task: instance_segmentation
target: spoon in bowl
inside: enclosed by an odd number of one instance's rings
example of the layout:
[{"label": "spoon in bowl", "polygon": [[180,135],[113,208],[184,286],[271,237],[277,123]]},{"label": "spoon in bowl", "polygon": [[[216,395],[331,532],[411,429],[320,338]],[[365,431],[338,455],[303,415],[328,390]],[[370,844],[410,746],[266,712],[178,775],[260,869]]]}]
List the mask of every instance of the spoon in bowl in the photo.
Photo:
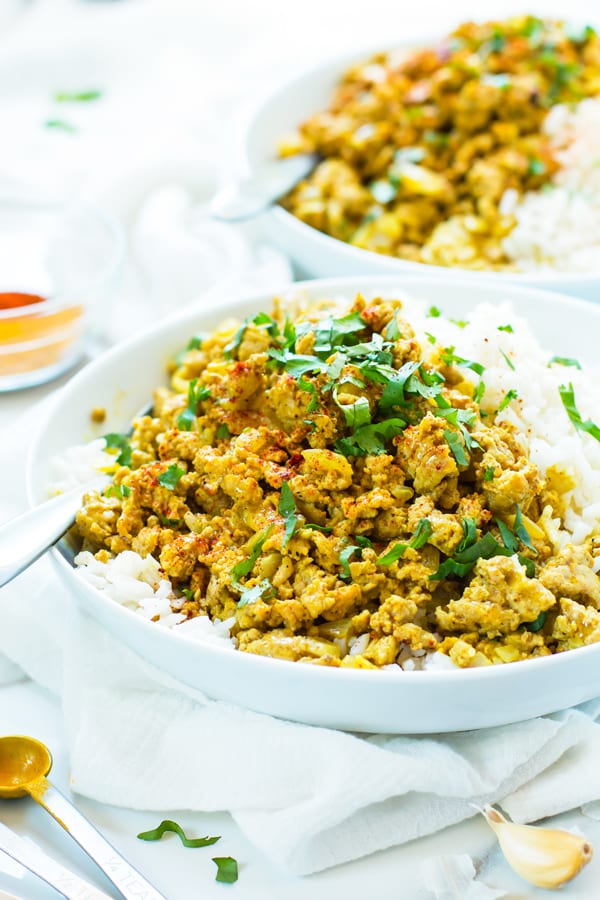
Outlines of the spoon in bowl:
[{"label": "spoon in bowl", "polygon": [[210,202],[210,213],[214,218],[224,221],[242,221],[256,216],[261,213],[289,191],[313,170],[318,161],[317,153],[301,153],[282,159],[278,159],[264,165],[249,178],[226,186],[219,190]]},{"label": "spoon in bowl", "polygon": [[48,811],[99,867],[126,900],[167,900],[132,865],[128,863],[79,811],[58,791],[46,777],[52,766],[52,756],[44,744],[28,736],[7,736],[0,738],[0,798],[11,799],[29,795]]}]

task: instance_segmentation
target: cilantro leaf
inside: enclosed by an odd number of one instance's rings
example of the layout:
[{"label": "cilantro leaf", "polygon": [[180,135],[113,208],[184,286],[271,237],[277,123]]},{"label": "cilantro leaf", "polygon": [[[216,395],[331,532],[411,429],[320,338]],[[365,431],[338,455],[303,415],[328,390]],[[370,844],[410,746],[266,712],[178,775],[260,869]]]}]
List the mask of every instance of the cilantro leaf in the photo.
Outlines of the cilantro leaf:
[{"label": "cilantro leaf", "polygon": [[199,349],[207,338],[209,336],[205,333],[199,333],[196,335],[192,336],[185,347],[175,355],[174,360],[176,366],[181,366],[187,353],[193,350]]},{"label": "cilantro leaf", "polygon": [[496,522],[506,549],[513,553],[517,552],[519,544],[519,540],[506,524],[500,519],[496,518]]},{"label": "cilantro leaf", "polygon": [[489,482],[494,480],[495,474],[495,466],[488,466],[485,470],[483,476],[483,481]]},{"label": "cilantro leaf", "polygon": [[238,864],[234,857],[217,857],[211,859],[217,866],[217,872],[215,880],[222,883],[235,883],[238,879]]},{"label": "cilantro leaf", "polygon": [[58,119],[49,119],[44,122],[44,127],[50,129],[56,130],[63,131],[67,133],[77,133],[77,128],[64,120]]},{"label": "cilantro leaf", "polygon": [[273,530],[273,525],[269,525],[261,534],[255,542],[249,556],[237,564],[232,569],[232,585],[236,587],[240,587],[239,579],[244,576],[249,574],[252,570],[262,551],[263,546]]},{"label": "cilantro leaf", "polygon": [[582,369],[581,365],[577,359],[557,356],[553,356],[548,363],[548,367],[552,366],[554,363],[567,367],[572,367],[576,368],[580,370]]},{"label": "cilantro leaf", "polygon": [[348,404],[343,404],[338,401],[337,394],[337,386],[333,394],[334,401],[344,414],[346,425],[352,429],[356,429],[371,423],[371,414],[369,400],[363,396],[356,398],[355,402]]},{"label": "cilantro leaf", "polygon": [[333,530],[333,526],[322,526],[315,523],[304,523],[301,527],[311,530],[316,530],[320,531],[324,533],[329,533]]},{"label": "cilantro leaf", "polygon": [[313,382],[306,380],[301,376],[297,382],[298,388],[303,391],[312,395],[306,410],[307,414],[317,411],[319,407],[318,393],[316,385]]},{"label": "cilantro leaf", "polygon": [[428,311],[427,313],[427,317],[436,318],[441,316],[441,310],[435,306],[431,306]]},{"label": "cilantro leaf", "polygon": [[327,364],[323,361],[314,356],[308,355],[296,354],[284,349],[282,350],[270,348],[268,352],[270,357],[280,364],[292,377],[298,378],[310,372],[327,372]]},{"label": "cilantro leaf", "polygon": [[362,426],[356,429],[352,435],[336,441],[335,446],[336,450],[346,456],[380,455],[386,452],[386,442],[402,432],[406,425],[405,420],[398,418],[390,418],[378,423]]},{"label": "cilantro leaf", "polygon": [[499,413],[503,411],[509,404],[513,400],[517,399],[519,395],[516,389],[510,389],[506,394],[502,400],[498,408],[497,412]]},{"label": "cilantro leaf", "polygon": [[339,562],[342,568],[342,574],[340,577],[345,580],[351,580],[351,573],[349,567],[349,562],[354,553],[358,553],[359,559],[362,555],[362,549],[360,546],[352,544],[344,548],[341,552],[339,558]]},{"label": "cilantro leaf", "polygon": [[239,608],[253,603],[265,596],[274,596],[275,591],[269,579],[265,578],[259,582],[256,586],[243,590],[237,605]]},{"label": "cilantro leaf", "polygon": [[507,354],[502,350],[500,350],[500,352],[507,364],[511,370],[515,371],[515,367],[513,363]]},{"label": "cilantro leaf", "polygon": [[444,432],[444,437],[447,442],[451,452],[458,466],[469,466],[469,461],[467,455],[458,435],[447,428]]},{"label": "cilantro leaf", "polygon": [[198,404],[210,397],[210,389],[205,385],[198,386],[198,378],[191,380],[188,385],[187,408],[177,417],[177,427],[183,431],[190,431],[196,419]]},{"label": "cilantro leaf", "polygon": [[283,482],[281,488],[281,494],[278,506],[278,512],[284,518],[285,524],[285,534],[283,547],[286,547],[296,528],[298,521],[297,506],[292,491],[287,482]]},{"label": "cilantro leaf", "polygon": [[102,91],[95,89],[78,92],[73,92],[63,91],[55,93],[54,98],[55,102],[90,102],[102,98]]},{"label": "cilantro leaf", "polygon": [[525,630],[535,633],[539,631],[543,628],[547,618],[547,611],[542,611],[534,621],[530,622],[524,623]]},{"label": "cilantro leaf", "polygon": [[216,439],[221,440],[228,439],[231,435],[229,428],[226,423],[222,423],[217,427],[215,435]]},{"label": "cilantro leaf", "polygon": [[174,490],[182,476],[186,474],[186,471],[178,466],[177,463],[172,463],[164,472],[160,473],[157,480],[160,485],[172,491]]},{"label": "cilantro leaf", "polygon": [[397,341],[401,337],[401,333],[397,321],[395,314],[385,328],[385,333],[386,339],[393,342]]},{"label": "cilantro leaf", "polygon": [[521,510],[519,505],[517,502],[514,525],[514,530],[515,534],[523,544],[525,546],[537,555],[539,554],[532,542],[531,538],[524,524]]},{"label": "cilantro leaf", "polygon": [[498,326],[497,330],[502,332],[513,333],[514,330],[512,326],[513,325],[507,324],[506,325]]},{"label": "cilantro leaf", "polygon": [[408,544],[398,542],[386,553],[381,556],[376,560],[378,564],[387,566],[391,564],[401,557],[408,548],[419,549],[427,543],[432,534],[433,530],[430,521],[426,518],[422,518],[419,522],[411,540]]},{"label": "cilantro leaf", "polygon": [[589,434],[600,442],[600,427],[591,420],[583,420],[576,404],[574,392],[573,384],[569,383],[568,388],[564,385],[560,385],[558,390],[564,407],[570,420],[576,429],[580,430]]},{"label": "cilantro leaf", "polygon": [[121,466],[129,467],[131,465],[132,453],[132,448],[129,436],[124,434],[116,433],[103,434],[107,449],[117,449],[120,451],[116,459],[116,463]]},{"label": "cilantro leaf", "polygon": [[467,368],[473,371],[480,376],[485,372],[485,366],[477,362],[469,360],[459,356],[454,353],[454,347],[448,347],[440,354],[440,358],[448,365],[454,365]]},{"label": "cilantro leaf", "polygon": [[105,494],[106,497],[114,497],[118,499],[124,499],[131,495],[131,488],[126,485],[122,484],[117,484],[113,483],[106,489]]},{"label": "cilantro leaf", "polygon": [[183,830],[179,824],[171,820],[164,820],[154,829],[137,834],[138,839],[146,841],[156,841],[161,839],[166,832],[172,832],[178,835],[183,845],[187,848],[196,848],[208,846],[214,844],[219,840],[221,836],[206,837],[193,839],[187,838]]},{"label": "cilantro leaf", "polygon": [[463,536],[460,543],[456,548],[457,552],[461,552],[473,544],[477,541],[477,524],[475,519],[471,517],[466,517],[462,520]]}]

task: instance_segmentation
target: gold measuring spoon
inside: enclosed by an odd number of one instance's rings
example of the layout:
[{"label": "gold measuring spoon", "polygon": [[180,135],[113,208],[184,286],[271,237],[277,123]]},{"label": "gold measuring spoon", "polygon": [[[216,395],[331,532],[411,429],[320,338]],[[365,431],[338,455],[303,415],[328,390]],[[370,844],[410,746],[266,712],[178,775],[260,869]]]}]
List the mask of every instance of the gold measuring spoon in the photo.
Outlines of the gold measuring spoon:
[{"label": "gold measuring spoon", "polygon": [[45,778],[52,766],[52,758],[48,748],[42,743],[28,736],[8,736],[0,738],[0,798],[7,799],[17,798],[29,795],[54,817],[57,821],[101,869],[126,900],[166,900],[132,865],[128,863],[79,811]]}]

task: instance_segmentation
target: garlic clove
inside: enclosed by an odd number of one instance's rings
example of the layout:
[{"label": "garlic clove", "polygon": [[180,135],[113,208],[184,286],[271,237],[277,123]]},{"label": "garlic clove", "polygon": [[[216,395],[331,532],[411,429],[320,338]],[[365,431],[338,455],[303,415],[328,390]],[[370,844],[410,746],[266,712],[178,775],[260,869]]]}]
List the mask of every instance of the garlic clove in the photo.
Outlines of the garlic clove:
[{"label": "garlic clove", "polygon": [[544,888],[557,888],[574,878],[585,865],[591,860],[593,853],[590,843],[584,838],[566,831],[518,824],[508,821],[502,814],[489,805],[481,811],[488,823],[495,832],[506,860],[519,875],[533,885]]}]

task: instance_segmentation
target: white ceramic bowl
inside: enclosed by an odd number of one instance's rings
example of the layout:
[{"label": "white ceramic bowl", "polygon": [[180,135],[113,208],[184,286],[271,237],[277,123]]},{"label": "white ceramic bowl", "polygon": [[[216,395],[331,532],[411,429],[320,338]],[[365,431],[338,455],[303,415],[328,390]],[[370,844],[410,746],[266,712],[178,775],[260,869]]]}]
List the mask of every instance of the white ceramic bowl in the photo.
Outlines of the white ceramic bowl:
[{"label": "white ceramic bowl", "polygon": [[[413,276],[438,275],[444,279],[459,277],[469,284],[476,285],[488,282],[505,285],[512,283],[561,292],[592,300],[600,300],[600,271],[592,273],[529,273],[477,272],[456,267],[446,268],[403,260],[355,247],[329,236],[306,224],[279,206],[274,206],[263,218],[263,227],[267,239],[291,258],[301,277],[327,277],[341,275],[392,274]],[[369,50],[315,68],[280,86],[257,104],[243,121],[238,165],[240,178],[251,177],[261,166],[275,159],[277,142],[283,136],[293,131],[308,117],[329,105],[334,88],[340,77],[350,66],[368,58],[374,52]]]},{"label": "white ceramic bowl", "polygon": [[[59,549],[51,551],[62,578],[82,608],[137,653],[181,681],[212,696],[276,716],[313,724],[366,732],[429,733],[480,728],[522,720],[585,701],[600,693],[600,643],[554,656],[504,665],[444,672],[407,672],[371,671],[311,666],[244,653],[213,645],[202,645],[147,620],[87,585]],[[188,311],[114,348],[77,374],[62,392],[49,420],[43,425],[31,449],[28,464],[28,493],[32,505],[45,499],[49,473],[48,460],[68,448],[91,438],[90,409],[99,405],[109,410],[100,432],[127,430],[131,416],[148,402],[153,387],[165,382],[165,362],[199,330],[210,330],[230,315],[243,317],[271,307],[272,293],[234,301],[206,311]],[[478,302],[500,302],[510,294],[519,313],[528,318],[546,350],[592,363],[596,359],[597,337],[600,332],[600,307],[553,293],[488,285],[476,287],[470,282],[444,281],[422,278],[354,278],[301,283],[293,288],[314,299],[337,295],[413,296],[435,305],[450,317],[465,318]]]}]

